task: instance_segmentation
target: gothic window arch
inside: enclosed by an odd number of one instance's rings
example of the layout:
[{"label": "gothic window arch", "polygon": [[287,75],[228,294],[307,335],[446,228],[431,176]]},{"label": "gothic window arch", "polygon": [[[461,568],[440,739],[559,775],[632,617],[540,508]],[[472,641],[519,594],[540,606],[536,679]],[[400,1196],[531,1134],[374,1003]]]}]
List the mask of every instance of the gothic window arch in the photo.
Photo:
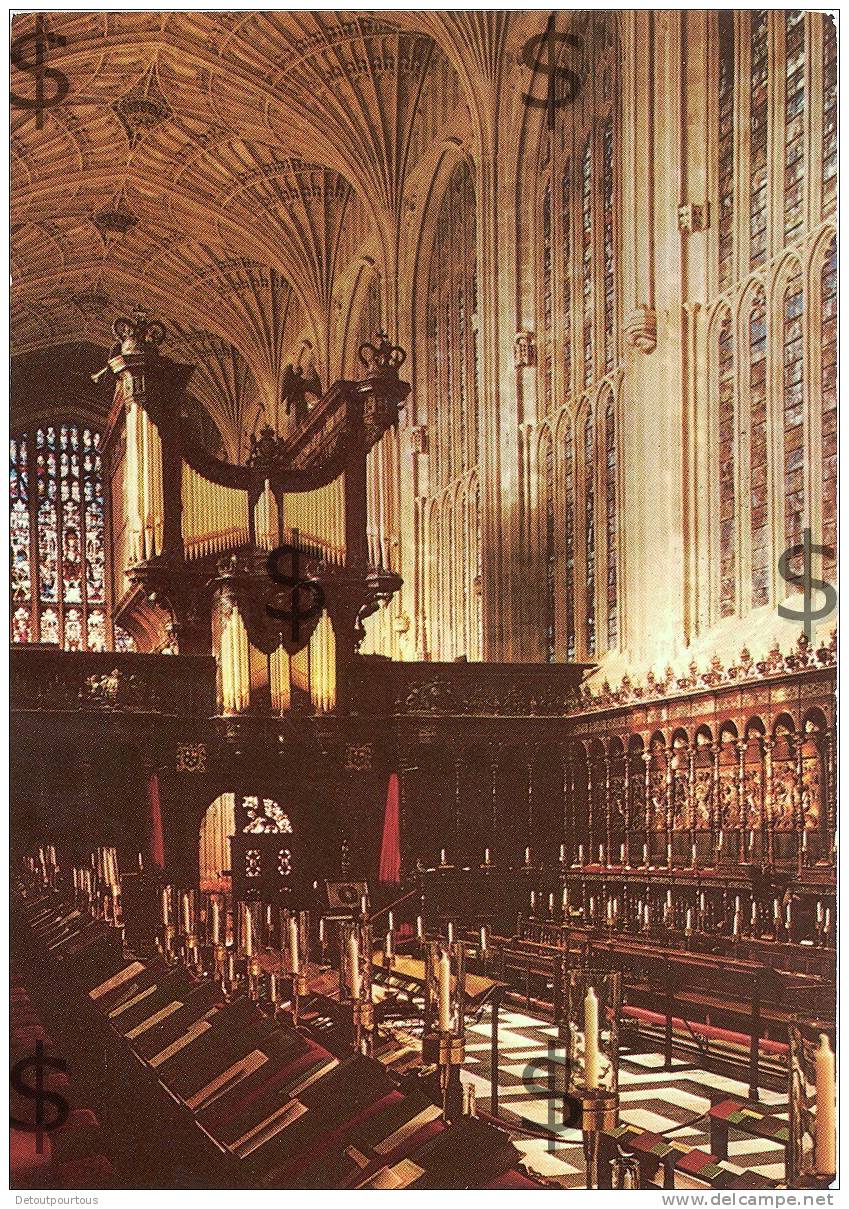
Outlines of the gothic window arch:
[{"label": "gothic window arch", "polygon": [[763,289],[759,286],[752,295],[747,315],[749,424],[749,485],[751,585],[751,603],[754,608],[768,603],[771,583],[770,568],[770,546],[768,456],[767,431],[767,329],[766,302]]},{"label": "gothic window arch", "polygon": [[42,424],[10,438],[10,463],[12,642],[43,642],[69,650],[102,650],[113,644],[107,618],[104,501],[99,431],[68,418]]},{"label": "gothic window arch", "polygon": [[595,435],[593,411],[590,406],[586,412],[583,423],[583,484],[585,596],[584,601],[584,638],[586,654],[594,658],[597,652],[596,641],[596,534]]},{"label": "gothic window arch", "polygon": [[720,615],[726,617],[735,613],[737,592],[737,479],[738,469],[735,397],[735,368],[733,324],[730,308],[724,306],[716,327],[716,417],[718,440],[719,547]]},{"label": "gothic window arch", "polygon": [[469,487],[479,458],[478,316],[475,190],[469,163],[460,158],[451,169],[435,207],[432,243],[428,253],[425,297],[427,304],[426,372],[429,458],[427,496],[440,501],[442,546],[432,546],[424,558],[439,589],[439,600],[428,592],[430,656],[442,659],[466,655],[480,647],[474,636],[475,576],[468,557],[470,542],[468,509]]},{"label": "gothic window arch", "polygon": [[539,445],[540,484],[541,490],[540,510],[542,529],[542,542],[544,554],[544,606],[543,627],[546,662],[553,662],[555,657],[556,571],[557,555],[555,541],[555,471],[553,442],[550,430],[546,428],[543,433]]},{"label": "gothic window arch", "polygon": [[606,572],[605,597],[606,615],[606,638],[608,651],[615,649],[619,642],[618,540],[619,531],[618,466],[618,435],[614,393],[608,390],[604,410],[605,540]]},{"label": "gothic window arch", "polygon": [[577,651],[576,642],[575,601],[575,535],[576,531],[575,484],[575,450],[574,427],[571,415],[566,415],[562,444],[563,452],[565,565],[565,580],[564,603],[567,660],[575,660]]},{"label": "gothic window arch", "polygon": [[804,303],[801,267],[796,263],[784,287],[781,319],[782,371],[781,405],[782,415],[783,449],[784,549],[796,545],[801,541],[803,527],[808,514],[805,481],[805,442],[803,368],[803,331]]},{"label": "gothic window arch", "polygon": [[824,13],[821,17],[822,25],[823,123],[822,128],[822,208],[825,215],[834,209],[836,201],[837,177],[837,38],[835,18]]},{"label": "gothic window arch", "polygon": [[[826,247],[820,275],[820,295],[821,299],[820,368],[821,413],[820,422],[822,499],[821,514],[823,545],[836,549],[837,493],[837,236],[832,235]],[[823,570],[827,578],[834,578],[835,558],[826,556]]]}]

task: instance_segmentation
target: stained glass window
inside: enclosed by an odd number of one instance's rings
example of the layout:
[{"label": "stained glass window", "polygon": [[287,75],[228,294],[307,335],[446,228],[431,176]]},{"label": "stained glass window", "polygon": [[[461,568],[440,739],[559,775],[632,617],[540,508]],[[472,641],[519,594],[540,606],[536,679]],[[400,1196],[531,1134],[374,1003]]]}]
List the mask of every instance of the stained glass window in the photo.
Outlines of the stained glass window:
[{"label": "stained glass window", "polygon": [[736,603],[736,446],[734,388],[734,354],[731,313],[725,308],[718,334],[717,390],[719,461],[719,553],[720,575],[720,612],[723,617],[734,614]]},{"label": "stained glass window", "polygon": [[789,243],[798,238],[802,230],[804,189],[805,156],[805,18],[802,10],[792,10],[784,13],[785,33],[785,137],[784,160],[784,223],[785,241]]},{"label": "stained glass window", "polygon": [[546,657],[548,662],[553,662],[555,655],[555,579],[556,569],[555,524],[554,473],[553,444],[550,434],[546,434],[543,446],[545,495],[544,505],[545,531],[545,615]]},{"label": "stained glass window", "polygon": [[613,155],[613,122],[611,117],[604,126],[602,139],[603,161],[603,179],[602,183],[603,205],[603,278],[604,362],[605,372],[609,372],[614,366],[615,354],[615,271],[614,248],[614,178]]},{"label": "stained glass window", "polygon": [[136,651],[136,644],[131,634],[118,625],[114,626],[114,645],[116,651],[128,653]]},{"label": "stained glass window", "polygon": [[551,407],[553,394],[553,358],[552,354],[553,332],[553,284],[552,261],[552,212],[550,183],[547,182],[543,193],[542,214],[542,277],[543,301],[543,337],[541,350],[544,412],[548,413]]},{"label": "stained glass window", "polygon": [[837,42],[835,19],[831,16],[824,14],[821,18],[823,25],[822,33],[823,41],[823,99],[824,103],[822,141],[822,201],[824,211],[828,212],[834,207],[836,196],[837,170]]},{"label": "stained glass window", "polygon": [[759,292],[753,300],[749,316],[749,345],[750,515],[752,584],[752,606],[756,607],[768,603],[770,587],[768,485],[767,477],[766,384],[766,312],[763,294]]},{"label": "stained glass window", "polygon": [[718,234],[719,282],[721,291],[727,289],[733,278],[734,180],[734,96],[735,77],[734,58],[735,49],[734,34],[734,14],[730,11],[721,11],[719,15],[719,63],[718,160],[719,227]]},{"label": "stained glass window", "polygon": [[596,569],[595,540],[595,456],[593,419],[591,411],[587,416],[584,428],[584,490],[586,583],[585,594],[585,630],[586,650],[587,656],[596,656],[596,616],[595,593]]},{"label": "stained glass window", "polygon": [[[99,433],[69,421],[37,428],[34,433],[17,435],[10,441],[11,586],[13,605],[12,642],[48,642],[70,650],[101,650],[107,647],[103,491]],[[34,487],[29,476],[34,468]]]},{"label": "stained glass window", "polygon": [[567,162],[563,172],[561,184],[561,235],[563,280],[562,289],[562,343],[564,392],[567,398],[571,395],[572,377],[572,270],[571,193],[571,179],[570,166]]},{"label": "stained glass window", "polygon": [[783,435],[784,479],[784,543],[787,548],[800,542],[806,509],[804,476],[805,472],[805,459],[803,417],[803,296],[801,272],[797,271],[789,282],[784,295],[782,333],[783,359]]},{"label": "stained glass window", "polygon": [[[832,237],[822,269],[821,282],[822,313],[821,352],[821,386],[822,428],[821,469],[823,486],[822,507],[822,544],[836,549],[837,425],[837,252],[836,237]],[[835,558],[825,558],[823,571],[827,578],[834,579]]]},{"label": "stained glass window", "polygon": [[607,646],[610,651],[618,645],[618,589],[617,580],[618,566],[617,551],[618,529],[617,492],[617,445],[614,398],[609,394],[605,414],[605,487],[607,582]]},{"label": "stained glass window", "polygon": [[763,263],[767,254],[767,186],[768,96],[768,16],[766,10],[754,10],[751,15],[751,89],[750,112],[750,263],[752,267]]},{"label": "stained glass window", "polygon": [[575,485],[574,481],[575,459],[573,428],[571,419],[566,423],[564,446],[565,506],[566,510],[565,521],[566,564],[565,601],[566,651],[568,660],[574,660],[576,656],[575,612],[574,597],[575,543]]},{"label": "stained glass window", "polygon": [[582,256],[583,382],[586,387],[592,381],[594,373],[593,354],[593,325],[594,317],[592,204],[592,145],[589,138],[585,145],[581,162]]}]

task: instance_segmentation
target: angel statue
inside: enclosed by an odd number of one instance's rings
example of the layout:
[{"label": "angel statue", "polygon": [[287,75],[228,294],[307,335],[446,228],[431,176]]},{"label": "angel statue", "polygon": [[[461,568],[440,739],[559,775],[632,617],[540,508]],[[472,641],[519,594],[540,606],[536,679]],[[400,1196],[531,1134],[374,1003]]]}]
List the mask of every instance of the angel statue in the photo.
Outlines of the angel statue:
[{"label": "angel statue", "polygon": [[311,352],[312,344],[305,340],[295,365],[290,364],[285,367],[281,385],[281,396],[285,404],[285,413],[287,417],[294,409],[294,423],[296,427],[302,426],[307,420],[310,408],[307,399],[308,394],[320,399],[322,392],[321,384],[315,368],[314,359],[310,356],[306,370],[302,363],[304,348]]}]

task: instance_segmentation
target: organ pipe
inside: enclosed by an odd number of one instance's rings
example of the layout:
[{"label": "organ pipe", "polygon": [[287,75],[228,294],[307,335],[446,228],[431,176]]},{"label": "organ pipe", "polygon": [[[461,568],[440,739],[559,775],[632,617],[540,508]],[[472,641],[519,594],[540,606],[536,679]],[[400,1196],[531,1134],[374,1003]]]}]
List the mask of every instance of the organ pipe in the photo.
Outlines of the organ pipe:
[{"label": "organ pipe", "polygon": [[182,470],[182,530],[185,553],[187,558],[200,558],[211,553],[216,553],[228,547],[248,544],[249,537],[248,497],[245,491],[215,483],[205,478],[184,462]]},{"label": "organ pipe", "polygon": [[263,492],[257,501],[254,511],[255,544],[259,547],[269,551],[277,547],[279,530],[277,504],[268,480],[266,479]]},{"label": "organ pipe", "polygon": [[301,544],[318,550],[326,561],[342,565],[345,559],[345,530],[344,473],[324,486],[312,491],[287,494],[284,503],[284,522],[288,534],[297,529]]},{"label": "organ pipe", "polygon": [[128,560],[130,564],[149,559],[161,553],[163,518],[162,473],[161,444],[158,431],[139,402],[132,400],[128,407],[126,421],[126,453],[124,493],[128,535]]},{"label": "organ pipe", "polygon": [[225,607],[222,611],[219,645],[219,656],[221,672],[221,704],[224,713],[239,713],[247,709],[250,703],[249,640],[237,607]]},{"label": "organ pipe", "polygon": [[287,651],[282,647],[278,647],[270,656],[270,685],[272,708],[276,711],[284,712],[291,707],[290,660]]},{"label": "organ pipe", "polygon": [[336,695],[335,641],[331,622],[324,612],[311,637],[309,645],[309,688],[312,705],[317,712],[329,712],[335,708]]}]

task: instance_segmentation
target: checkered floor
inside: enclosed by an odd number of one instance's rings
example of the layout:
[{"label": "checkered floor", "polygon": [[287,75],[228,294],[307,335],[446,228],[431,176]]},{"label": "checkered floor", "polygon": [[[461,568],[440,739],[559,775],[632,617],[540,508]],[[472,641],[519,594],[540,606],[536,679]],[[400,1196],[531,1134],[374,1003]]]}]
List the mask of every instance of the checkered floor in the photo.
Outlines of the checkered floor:
[{"label": "checkered floor", "polygon": [[[513,1138],[534,1170],[569,1187],[585,1187],[585,1171],[580,1131],[560,1127],[553,1111],[557,1101],[549,1098],[547,1065],[536,1065],[550,1053],[553,1064],[563,1065],[562,1050],[556,1050],[556,1028],[524,1013],[501,1009],[500,1020],[499,1115],[506,1125],[515,1122],[531,1129],[557,1130],[557,1138]],[[675,1130],[673,1136],[699,1148],[710,1150],[706,1115],[711,1103],[709,1089],[746,1100],[748,1085],[676,1060],[673,1071],[665,1071],[661,1054],[622,1054],[619,1079],[622,1120],[660,1134]],[[488,1110],[491,1096],[490,1019],[487,1008],[479,1021],[467,1028],[466,1061],[462,1079],[474,1085],[478,1105]],[[777,1144],[730,1133],[729,1164],[742,1169],[752,1169],[771,1179],[784,1177],[783,1149]],[[769,1091],[761,1091],[762,1101],[786,1117],[786,1098]]]}]

